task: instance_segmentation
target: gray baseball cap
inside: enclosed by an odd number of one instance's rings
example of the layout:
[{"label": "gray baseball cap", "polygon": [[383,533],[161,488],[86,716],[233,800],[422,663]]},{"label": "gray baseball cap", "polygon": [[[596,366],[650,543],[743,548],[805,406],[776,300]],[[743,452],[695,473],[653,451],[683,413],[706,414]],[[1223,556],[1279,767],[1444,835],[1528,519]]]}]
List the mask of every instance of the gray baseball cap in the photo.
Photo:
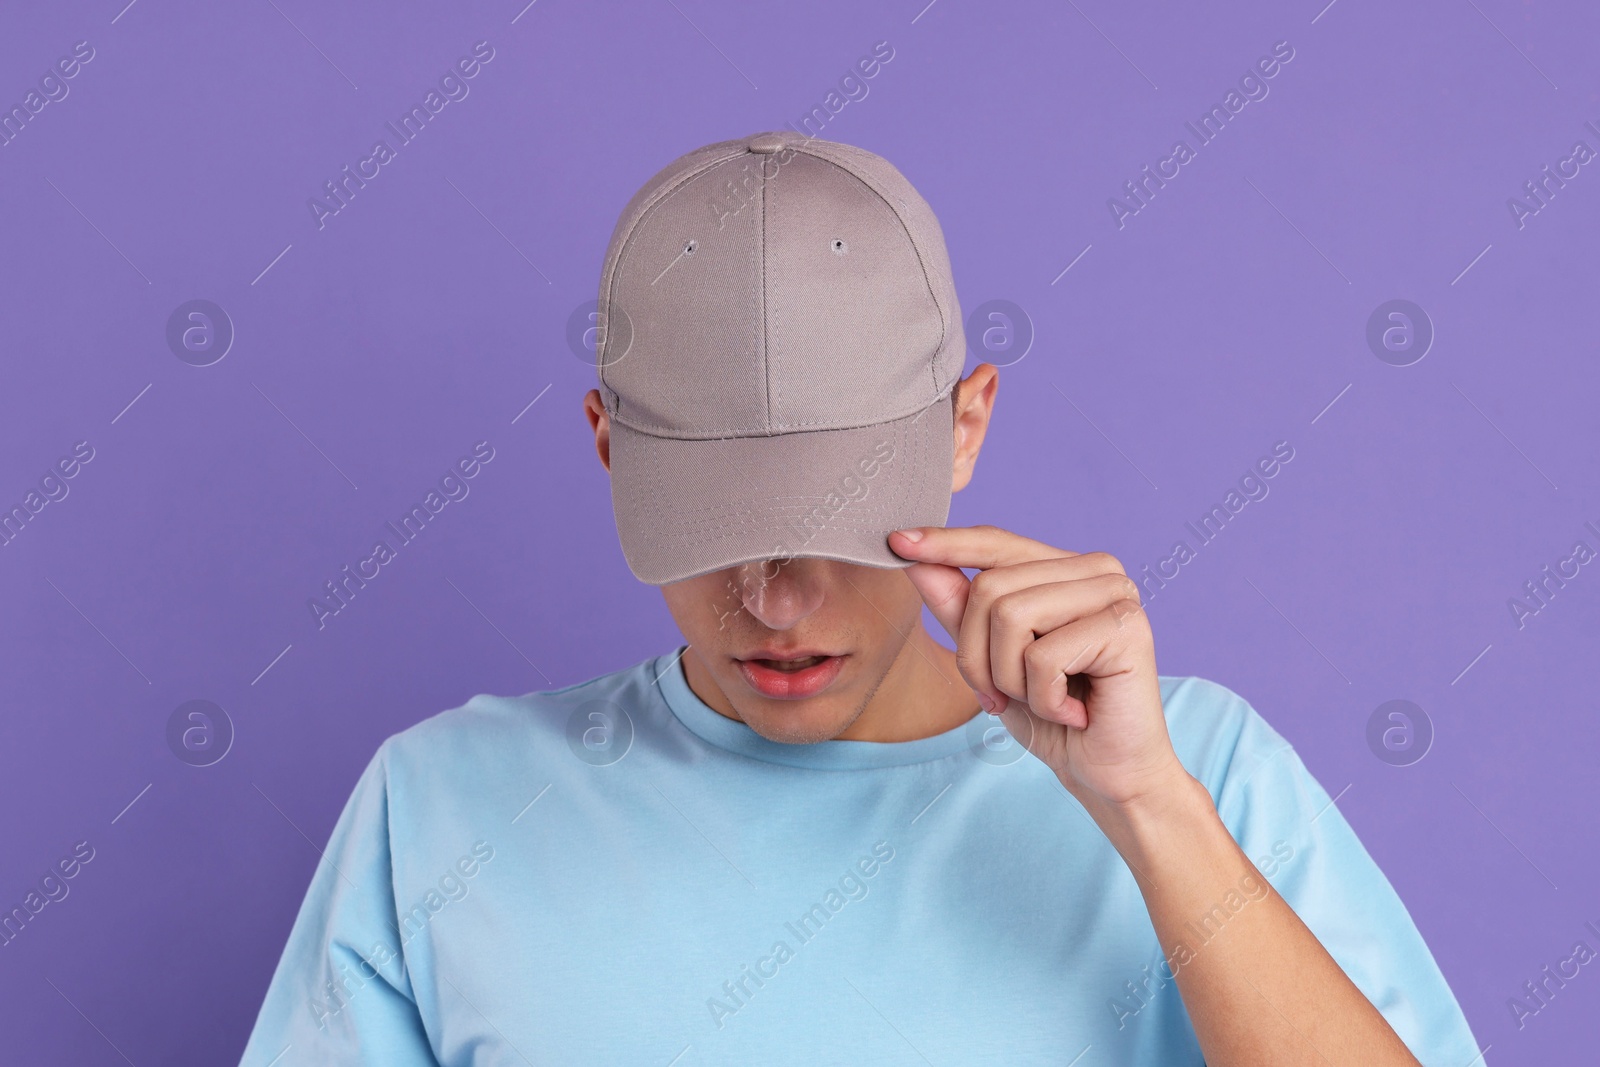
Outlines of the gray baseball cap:
[{"label": "gray baseball cap", "polygon": [[611,429],[611,487],[620,544],[631,570],[643,582],[661,585],[748,562],[813,556],[879,567],[907,566],[886,544],[887,533],[906,526],[943,525],[948,517],[953,450],[951,392],[966,359],[962,322],[943,233],[931,208],[893,164],[859,147],[777,131],[706,145],[671,162],[632,197],[616,225],[605,257],[598,303],[597,374]]}]

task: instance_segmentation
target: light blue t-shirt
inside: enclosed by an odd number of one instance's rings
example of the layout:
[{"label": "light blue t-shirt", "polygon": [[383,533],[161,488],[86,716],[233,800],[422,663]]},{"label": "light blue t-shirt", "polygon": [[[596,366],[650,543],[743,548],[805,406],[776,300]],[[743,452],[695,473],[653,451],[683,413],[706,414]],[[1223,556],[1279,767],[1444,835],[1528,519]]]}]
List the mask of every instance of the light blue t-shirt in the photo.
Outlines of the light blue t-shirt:
[{"label": "light blue t-shirt", "polygon": [[[1201,1065],[1201,1052],[1138,889],[1124,862],[1059,781],[986,715],[938,736],[902,743],[831,741],[801,747],[772,742],[704,705],[686,684],[679,650],[582,684],[516,698],[480,696],[385,740],[357,783],[312,880],[242,1059],[243,1067],[562,1065],[828,1064]],[[1465,1067],[1479,1050],[1454,997],[1398,896],[1293,749],[1236,693],[1200,678],[1162,676],[1160,694],[1180,761],[1207,787],[1240,845],[1426,1066]],[[1188,948],[1197,954],[1264,890],[1244,882],[1193,923]]]}]

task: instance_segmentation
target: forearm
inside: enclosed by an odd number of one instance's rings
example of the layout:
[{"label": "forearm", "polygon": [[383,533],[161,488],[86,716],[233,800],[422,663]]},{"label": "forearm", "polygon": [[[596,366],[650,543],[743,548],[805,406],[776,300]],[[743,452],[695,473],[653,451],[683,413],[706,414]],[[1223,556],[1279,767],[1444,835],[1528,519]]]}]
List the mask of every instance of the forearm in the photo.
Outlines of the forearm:
[{"label": "forearm", "polygon": [[1201,783],[1183,772],[1166,787],[1135,802],[1113,807],[1090,798],[1085,805],[1133,871],[1209,1067],[1266,1064],[1360,1065],[1364,1067],[1418,1064],[1387,1023],[1235,842]]}]

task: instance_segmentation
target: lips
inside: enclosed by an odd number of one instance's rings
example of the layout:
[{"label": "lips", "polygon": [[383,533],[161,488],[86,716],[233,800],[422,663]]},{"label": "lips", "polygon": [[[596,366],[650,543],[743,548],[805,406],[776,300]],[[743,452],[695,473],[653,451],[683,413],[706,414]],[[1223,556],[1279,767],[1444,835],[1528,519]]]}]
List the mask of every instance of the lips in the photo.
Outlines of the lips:
[{"label": "lips", "polygon": [[757,692],[772,699],[803,699],[820,693],[838,677],[846,657],[808,650],[773,650],[758,650],[756,655],[738,660],[740,670],[747,683]]},{"label": "lips", "polygon": [[812,655],[804,657],[788,658],[781,658],[762,657],[757,660],[764,666],[785,671],[795,671],[812,666],[821,661],[830,657],[819,655]]}]

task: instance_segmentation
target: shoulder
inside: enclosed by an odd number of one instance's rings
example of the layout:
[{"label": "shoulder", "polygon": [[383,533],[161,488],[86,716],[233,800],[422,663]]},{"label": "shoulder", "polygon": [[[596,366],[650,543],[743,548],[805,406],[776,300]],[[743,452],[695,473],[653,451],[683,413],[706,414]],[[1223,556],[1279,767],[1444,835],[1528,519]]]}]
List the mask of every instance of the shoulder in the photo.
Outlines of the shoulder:
[{"label": "shoulder", "polygon": [[1162,701],[1173,746],[1185,768],[1205,785],[1215,799],[1225,791],[1237,791],[1267,764],[1278,764],[1291,771],[1300,761],[1291,744],[1269,724],[1245,698],[1225,685],[1198,676],[1160,676]]},{"label": "shoulder", "polygon": [[543,763],[557,746],[564,749],[575,722],[578,736],[590,727],[593,713],[632,720],[651,715],[654,697],[650,669],[656,657],[565,687],[516,695],[476,694],[461,705],[435,714],[385,739],[376,756],[389,776],[438,776],[456,769],[482,777],[498,769],[525,768],[530,762]]}]

